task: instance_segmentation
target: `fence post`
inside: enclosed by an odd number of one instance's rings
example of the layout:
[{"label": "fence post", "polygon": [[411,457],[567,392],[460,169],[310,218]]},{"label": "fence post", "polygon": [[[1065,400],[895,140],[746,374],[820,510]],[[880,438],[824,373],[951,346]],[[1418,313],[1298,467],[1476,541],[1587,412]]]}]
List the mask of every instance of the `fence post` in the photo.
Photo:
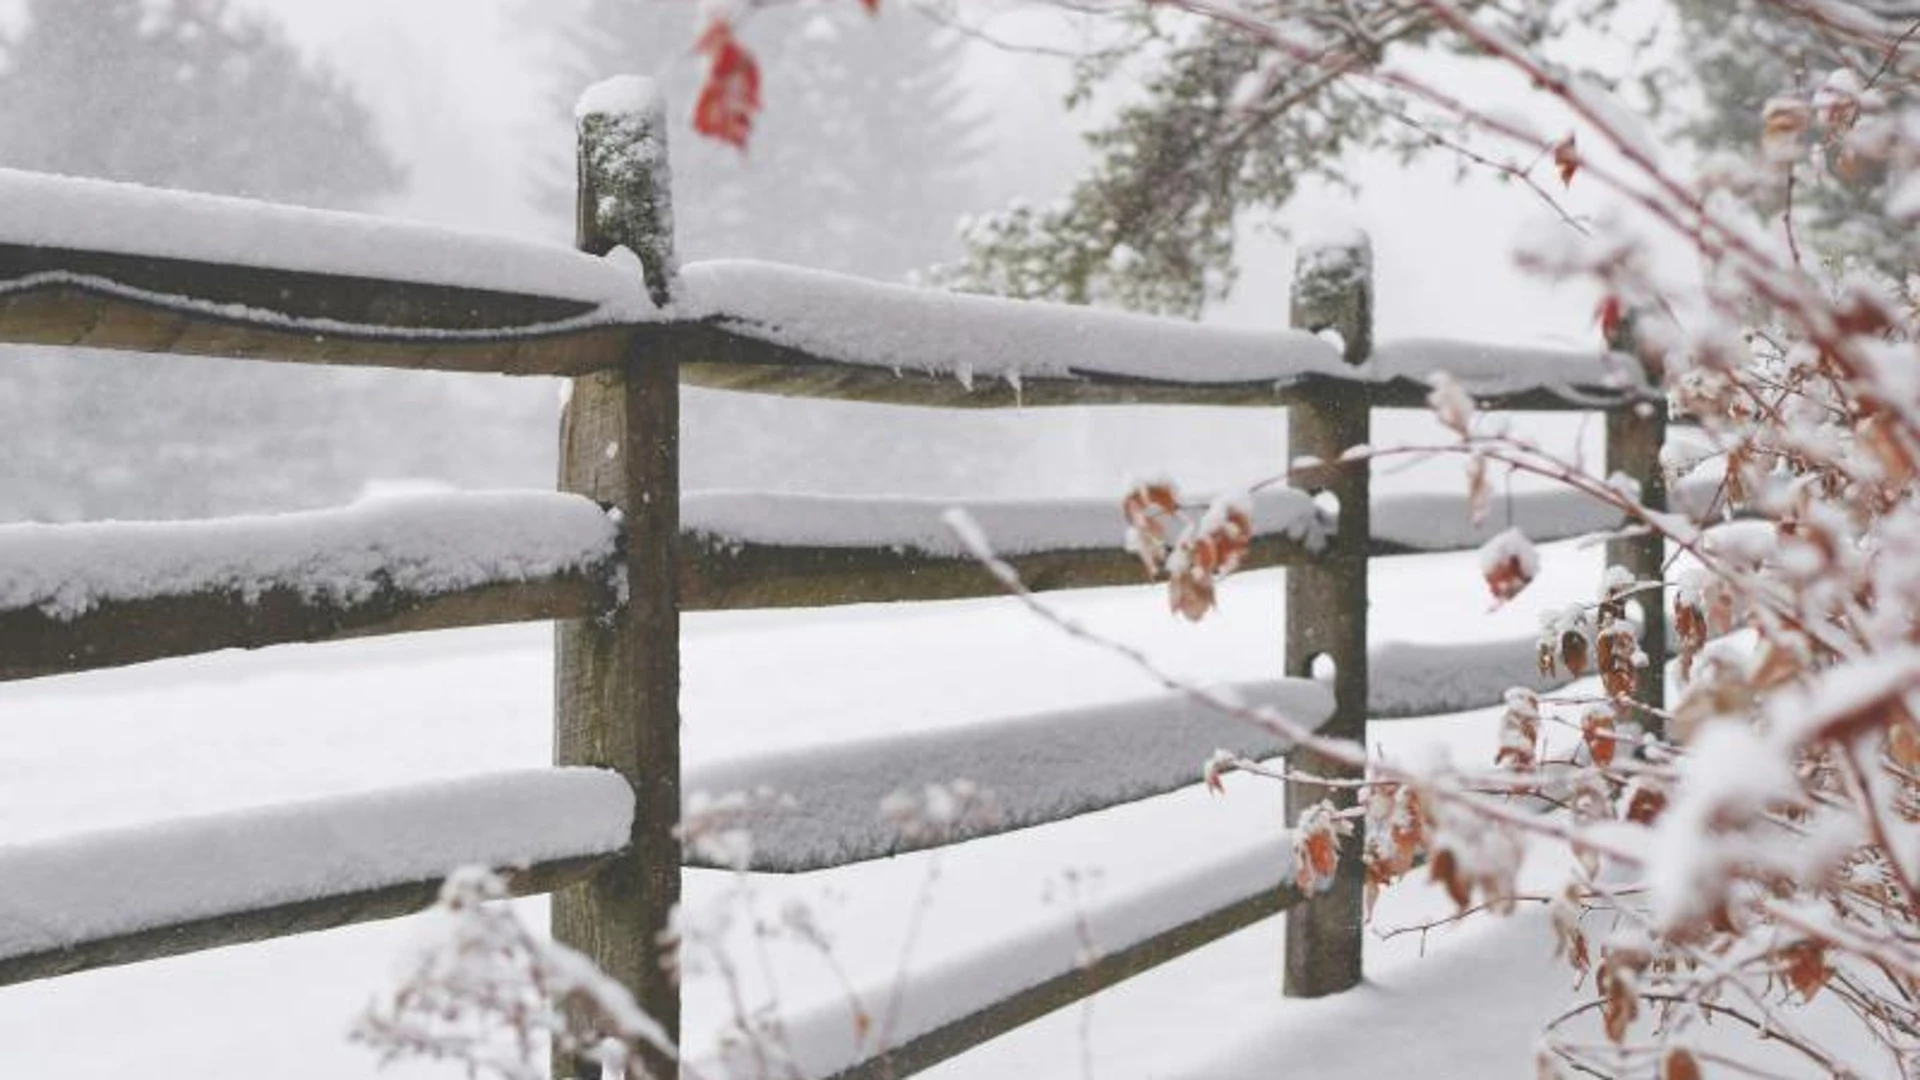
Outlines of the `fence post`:
[{"label": "fence post", "polygon": [[[1316,475],[1294,479],[1297,486],[1330,493],[1339,500],[1339,530],[1318,559],[1286,570],[1285,674],[1310,677],[1317,657],[1332,661],[1335,711],[1322,733],[1365,745],[1367,697],[1367,552],[1370,536],[1370,470],[1366,464],[1332,467],[1346,449],[1369,441],[1370,398],[1362,385],[1329,381],[1289,407],[1289,461],[1307,455],[1331,464]],[[1361,978],[1363,877],[1357,842],[1349,841],[1330,889],[1287,912],[1284,993],[1294,997],[1317,997],[1354,987]],[[1362,235],[1302,250],[1296,266],[1290,319],[1295,329],[1338,332],[1348,364],[1364,363],[1372,348],[1372,270],[1370,241]],[[1288,783],[1286,803],[1289,824],[1305,809],[1325,799],[1340,807],[1354,805],[1355,791],[1296,781]],[[1353,772],[1304,750],[1290,755],[1289,766],[1304,773],[1352,779]]]},{"label": "fence post", "polygon": [[[556,764],[601,766],[618,771],[634,787],[636,806],[630,849],[589,881],[555,894],[552,909],[553,937],[579,950],[633,992],[640,1005],[677,1040],[680,1010],[678,986],[662,964],[661,941],[680,893],[679,794],[679,619],[676,570],[679,512],[677,364],[671,356],[635,351],[620,368],[575,378],[562,415],[559,487],[618,509],[624,520],[625,603],[612,615],[557,623],[554,755]],[[577,247],[598,255],[622,244],[638,255],[655,302],[664,301],[674,273],[664,112],[649,83],[635,79],[605,84],[587,97],[578,126]],[[599,1077],[598,1065],[555,1057],[554,1076]],[[676,1075],[670,1063],[647,1061],[654,1075]]]},{"label": "fence post", "polygon": [[[1624,474],[1639,484],[1641,501],[1650,509],[1664,511],[1668,508],[1665,475],[1659,456],[1666,437],[1667,420],[1664,402],[1657,394],[1653,400],[1636,400],[1608,410],[1606,414],[1606,467],[1609,475]],[[1663,591],[1640,594],[1638,600],[1644,616],[1641,621],[1641,650],[1648,660],[1638,677],[1635,698],[1656,708],[1664,706],[1668,641],[1667,595]],[[1665,546],[1660,537],[1649,535],[1609,540],[1605,552],[1607,566],[1622,566],[1642,581],[1660,581],[1664,578]],[[1635,355],[1638,347],[1632,330],[1633,318],[1626,318],[1608,344],[1617,351]],[[1647,726],[1659,735],[1657,719],[1649,718]]]}]

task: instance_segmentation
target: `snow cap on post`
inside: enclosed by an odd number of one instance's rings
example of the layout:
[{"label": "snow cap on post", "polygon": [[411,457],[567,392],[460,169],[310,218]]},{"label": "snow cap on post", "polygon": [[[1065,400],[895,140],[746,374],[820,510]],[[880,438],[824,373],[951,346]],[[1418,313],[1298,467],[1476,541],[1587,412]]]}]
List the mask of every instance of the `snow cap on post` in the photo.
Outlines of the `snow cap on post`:
[{"label": "snow cap on post", "polygon": [[601,255],[620,246],[639,257],[649,294],[657,306],[666,307],[678,268],[674,252],[671,183],[664,102],[652,80],[630,75],[611,78],[589,87],[575,103],[578,143],[577,247]]},{"label": "snow cap on post", "polygon": [[1297,258],[1291,298],[1291,326],[1317,333],[1331,329],[1341,336],[1345,362],[1356,367],[1371,356],[1373,292],[1371,242],[1366,233],[1355,227],[1302,243]]}]

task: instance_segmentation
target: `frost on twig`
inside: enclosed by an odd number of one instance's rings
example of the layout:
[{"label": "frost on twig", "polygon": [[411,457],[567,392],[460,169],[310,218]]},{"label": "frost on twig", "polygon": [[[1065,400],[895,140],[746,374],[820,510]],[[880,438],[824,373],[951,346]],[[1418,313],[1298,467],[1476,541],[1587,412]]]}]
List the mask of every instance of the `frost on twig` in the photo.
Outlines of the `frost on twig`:
[{"label": "frost on twig", "polygon": [[[530,932],[507,903],[505,882],[484,868],[466,868],[450,874],[432,911],[432,929],[417,948],[397,988],[370,1005],[352,1029],[353,1038],[373,1048],[384,1063],[413,1057],[462,1063],[471,1075],[510,1080],[544,1080],[549,1047],[600,1062],[608,1080],[638,1080],[652,1076],[643,1063],[644,1051],[672,1060],[677,1051],[662,1027],[640,1008],[629,992],[576,951]],[[584,1030],[567,1021],[570,1010],[591,1025]]]}]

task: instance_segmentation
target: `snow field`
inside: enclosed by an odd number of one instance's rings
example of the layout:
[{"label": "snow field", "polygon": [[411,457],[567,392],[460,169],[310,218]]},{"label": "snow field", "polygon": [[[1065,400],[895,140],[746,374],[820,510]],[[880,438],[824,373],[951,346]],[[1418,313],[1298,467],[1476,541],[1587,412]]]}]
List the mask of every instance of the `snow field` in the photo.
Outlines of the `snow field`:
[{"label": "snow field", "polygon": [[[491,771],[539,766],[548,759],[550,675],[545,627],[521,626],[218,656],[0,687],[0,821],[20,840]],[[691,912],[739,908],[734,891],[743,880],[770,918],[792,902],[808,905],[834,942],[834,957],[875,1010],[888,1001],[902,963],[953,1002],[968,988],[986,994],[1020,974],[1011,961],[1049,955],[1003,943],[1051,940],[1081,912],[1127,903],[1164,885],[1273,853],[1268,873],[1285,871],[1277,788],[1249,777],[1230,777],[1226,799],[1195,789],[961,846],[806,875],[739,877],[711,870],[686,873]],[[1136,700],[1155,688],[1124,664],[1072,642],[998,600],[811,611],[718,613],[687,618],[685,744],[690,773],[768,754],[804,753],[907,731],[963,733],[987,720]],[[409,933],[397,922],[0,990],[0,1045],[28,1071],[103,1077],[157,1059],[169,1074],[224,1077],[271,1058],[292,1078],[374,1076],[372,1060],[340,1039],[347,1020],[385,980]],[[1150,648],[1176,669],[1209,683],[1269,678],[1279,662],[1279,574],[1263,571],[1228,580],[1217,617],[1194,628],[1168,618],[1158,589],[1095,590],[1057,598],[1074,615]],[[1531,634],[1533,616],[1519,604],[1490,615],[1469,554],[1376,562],[1376,637],[1438,642]],[[813,951],[786,942],[771,949],[768,973],[751,976],[796,1019],[796,1039],[828,1056],[846,1035],[829,1011],[845,999]],[[1567,601],[1592,589],[1598,557],[1550,547],[1533,599]],[[708,1047],[727,1017],[724,991],[710,972],[688,984],[688,1045]],[[102,1007],[126,1016],[128,1038],[76,1057],[66,1034]],[[1262,996],[1278,975],[1273,952],[1261,949]],[[931,898],[908,950],[910,916],[923,889]],[[1006,1075],[958,1060],[943,1075]],[[899,1024],[933,1006],[904,998]],[[453,1076],[458,1070],[419,1068],[396,1075]],[[1471,726],[1490,753],[1490,719]],[[1072,1038],[1046,1045],[1077,1061]],[[1381,736],[1431,726],[1382,724]],[[1138,1033],[1139,1020],[1120,1019],[1113,1031]],[[721,940],[751,925],[737,917]],[[1013,958],[978,968],[982,954]]]}]

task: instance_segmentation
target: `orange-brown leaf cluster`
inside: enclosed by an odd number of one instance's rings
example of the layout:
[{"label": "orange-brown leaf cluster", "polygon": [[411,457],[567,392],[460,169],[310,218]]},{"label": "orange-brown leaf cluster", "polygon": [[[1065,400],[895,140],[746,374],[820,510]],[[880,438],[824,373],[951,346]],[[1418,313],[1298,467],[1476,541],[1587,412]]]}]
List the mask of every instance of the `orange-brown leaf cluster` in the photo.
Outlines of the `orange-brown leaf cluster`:
[{"label": "orange-brown leaf cluster", "polygon": [[1156,576],[1164,563],[1176,531],[1182,521],[1177,494],[1173,485],[1166,482],[1150,482],[1135,486],[1122,501],[1122,513],[1127,525],[1127,548],[1140,557],[1147,574]]},{"label": "orange-brown leaf cluster", "polygon": [[1552,155],[1555,170],[1563,186],[1570,186],[1581,165],[1581,161],[1574,136],[1569,134],[1553,146]]},{"label": "orange-brown leaf cluster", "polygon": [[1303,811],[1292,834],[1295,883],[1302,892],[1310,896],[1326,891],[1332,885],[1338,865],[1340,840],[1353,832],[1352,822],[1341,816],[1329,802],[1321,801]]}]

